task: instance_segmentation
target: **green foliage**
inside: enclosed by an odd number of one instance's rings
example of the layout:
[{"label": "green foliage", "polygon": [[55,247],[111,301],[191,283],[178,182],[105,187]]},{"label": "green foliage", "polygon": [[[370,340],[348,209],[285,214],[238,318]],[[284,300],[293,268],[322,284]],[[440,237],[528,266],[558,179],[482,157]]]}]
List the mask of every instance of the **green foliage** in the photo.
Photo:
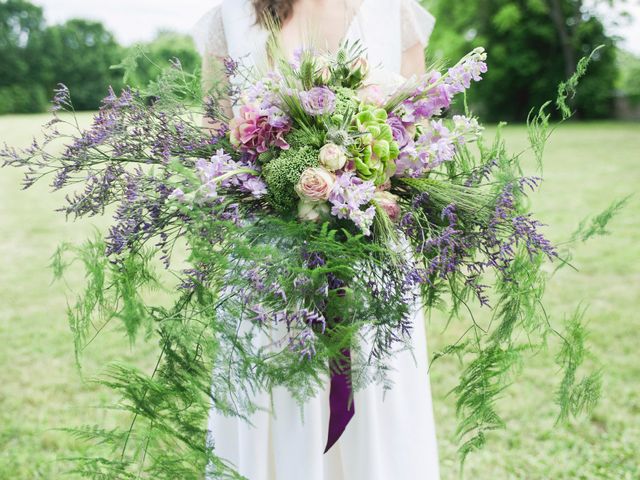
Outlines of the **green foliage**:
[{"label": "green foliage", "polygon": [[[126,83],[142,88],[157,81],[173,59],[180,61],[184,74],[199,76],[200,58],[191,39],[186,36],[170,32],[160,32],[152,42],[136,45],[127,49],[120,46],[112,35],[101,23],[78,19],[70,20],[63,24],[50,26],[45,25],[42,9],[24,0],[1,0],[0,5],[0,114],[41,112],[46,109],[54,88],[60,83],[67,85],[73,92],[75,109],[80,110],[96,110],[111,86],[116,92]],[[122,72],[117,70],[125,70],[125,81],[121,80]],[[120,69],[110,69],[117,64]]]},{"label": "green foliage", "polygon": [[99,108],[102,98],[106,96],[109,86],[113,87],[116,92],[121,88],[122,84],[118,74],[109,68],[118,62],[122,56],[122,51],[112,34],[100,23],[78,19],[68,21],[63,24],[49,27],[45,34],[45,41],[42,53],[51,66],[55,66],[48,74],[46,80],[48,88],[52,90],[56,84],[63,83],[75,94],[73,99],[75,108],[79,110],[93,110]]},{"label": "green foliage", "polygon": [[554,87],[574,73],[579,58],[600,45],[605,46],[593,59],[589,76],[584,79],[572,107],[580,118],[602,118],[612,114],[612,96],[617,74],[616,52],[613,39],[605,33],[602,23],[595,15],[581,7],[579,0],[559,0],[555,2],[536,0],[467,0],[452,2],[445,0],[433,0],[426,3],[438,20],[429,48],[435,58],[448,60],[459,57],[474,47],[480,45],[486,48],[490,56],[490,67],[485,79],[469,93],[469,102],[484,119],[495,121],[525,121],[529,112],[554,96]]},{"label": "green foliage", "polygon": [[337,88],[335,94],[336,92],[336,106],[335,110],[334,115],[343,118],[347,117],[355,112],[357,108],[358,102],[353,96],[352,90],[345,88]]},{"label": "green foliage", "polygon": [[45,28],[42,8],[36,6],[25,0],[1,0],[0,5],[0,87],[21,84],[29,77],[35,84],[41,77],[40,72],[34,67],[43,67],[37,63],[42,59],[41,50]]},{"label": "green foliage", "polygon": [[137,44],[128,48],[125,60],[114,68],[124,71],[124,83],[139,88],[145,88],[159,77],[170,65],[170,61],[178,61],[181,66],[181,70],[187,74],[195,74],[199,72],[201,65],[201,59],[196,49],[192,39],[188,36],[170,31],[161,31],[151,42]]},{"label": "green foliage", "polygon": [[37,113],[45,110],[48,104],[48,98],[43,87],[39,85],[19,85],[15,84],[7,86],[0,86],[0,114],[16,113]]},{"label": "green foliage", "polygon": [[564,373],[562,381],[556,393],[556,400],[560,408],[558,421],[566,421],[571,415],[576,416],[583,411],[591,412],[599,400],[601,393],[601,372],[597,371],[589,374],[580,381],[576,382],[577,371],[584,362],[587,352],[585,344],[587,335],[586,329],[583,323],[584,310],[578,309],[566,323],[566,331],[563,337],[562,347],[557,356],[556,361]]},{"label": "green foliage", "polygon": [[640,102],[640,57],[631,53],[621,50],[619,50],[617,55],[620,74],[616,85],[619,92]]},{"label": "green foliage", "polygon": [[319,149],[309,146],[305,146],[284,151],[275,159],[269,162],[264,168],[265,180],[270,188],[270,203],[278,210],[284,213],[295,211],[298,196],[294,189],[302,174],[307,168],[319,166]]},{"label": "green foliage", "polygon": [[2,0],[0,4],[0,114],[13,113],[30,113],[43,111],[46,107],[48,94],[44,83],[48,66],[47,59],[43,58],[42,49],[45,39],[45,29],[42,9],[23,0]]}]

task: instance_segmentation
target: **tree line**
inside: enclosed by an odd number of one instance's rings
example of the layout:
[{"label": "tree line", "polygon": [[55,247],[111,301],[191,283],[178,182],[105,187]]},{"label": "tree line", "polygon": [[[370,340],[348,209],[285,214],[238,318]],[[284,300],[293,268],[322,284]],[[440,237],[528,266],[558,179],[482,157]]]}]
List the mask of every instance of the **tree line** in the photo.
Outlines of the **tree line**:
[{"label": "tree line", "polygon": [[193,72],[199,68],[200,59],[191,40],[186,36],[170,32],[160,32],[151,43],[122,47],[102,23],[80,19],[73,19],[58,25],[46,25],[42,8],[23,0],[0,0],[0,113],[25,113],[44,112],[48,107],[50,98],[57,84],[63,83],[69,87],[72,93],[74,106],[77,110],[93,110],[99,107],[110,85],[117,91],[123,87],[123,71],[112,66],[120,64],[125,57],[137,59],[138,64],[133,75],[128,78],[128,84],[145,85],[156,77],[172,58],[179,58],[184,68]]},{"label": "tree line", "polygon": [[[487,120],[524,120],[531,109],[554,97],[557,85],[573,71],[579,58],[590,53],[596,46],[603,45],[591,65],[589,74],[583,81],[573,105],[581,118],[604,118],[612,115],[614,91],[627,88],[640,90],[637,84],[638,59],[618,50],[592,6],[599,3],[614,4],[617,0],[591,0],[588,6],[583,0],[422,0],[438,20],[427,55],[430,60],[452,62],[479,44],[490,52],[490,69],[485,80],[473,88],[468,99],[474,111]],[[0,113],[23,113],[44,111],[53,90],[58,83],[63,83],[71,89],[77,110],[96,110],[110,85],[117,90],[123,87],[123,71],[112,66],[121,64],[124,58],[135,59],[137,66],[134,73],[127,78],[127,84],[143,85],[154,79],[172,58],[178,58],[186,71],[197,71],[201,62],[192,42],[186,35],[161,31],[152,42],[128,47],[120,46],[114,36],[99,22],[76,19],[57,25],[47,25],[41,8],[25,0],[0,0]]]}]

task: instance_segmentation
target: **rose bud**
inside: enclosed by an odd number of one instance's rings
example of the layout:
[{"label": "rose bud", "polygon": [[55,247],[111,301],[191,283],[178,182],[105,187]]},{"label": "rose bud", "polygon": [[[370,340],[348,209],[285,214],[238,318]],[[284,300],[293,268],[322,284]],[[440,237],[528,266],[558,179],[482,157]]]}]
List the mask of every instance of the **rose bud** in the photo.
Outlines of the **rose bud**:
[{"label": "rose bud", "polygon": [[318,80],[323,84],[326,85],[330,83],[332,78],[332,72],[330,66],[326,65],[325,64],[318,72],[317,76]]},{"label": "rose bud", "polygon": [[374,201],[381,209],[385,211],[392,221],[398,221],[400,217],[401,213],[400,207],[398,203],[398,197],[388,192],[384,191],[377,191],[374,196]]},{"label": "rose bud", "polygon": [[362,77],[366,77],[369,72],[369,64],[368,60],[365,56],[361,56],[352,62],[351,66],[353,74],[358,74]]},{"label": "rose bud", "polygon": [[345,165],[347,161],[346,151],[341,147],[332,143],[328,143],[321,148],[319,155],[319,160],[322,166],[323,166],[328,170],[332,172],[342,169]]},{"label": "rose bud", "polygon": [[301,200],[298,205],[298,218],[303,221],[319,222],[327,218],[330,213],[330,209],[328,204],[324,203],[314,202],[310,202],[305,200]]}]

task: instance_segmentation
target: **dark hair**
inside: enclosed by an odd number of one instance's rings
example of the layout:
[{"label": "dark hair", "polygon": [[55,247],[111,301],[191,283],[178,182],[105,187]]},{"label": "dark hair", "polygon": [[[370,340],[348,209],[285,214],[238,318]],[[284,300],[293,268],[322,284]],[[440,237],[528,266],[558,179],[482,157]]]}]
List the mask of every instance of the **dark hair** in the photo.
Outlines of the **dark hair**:
[{"label": "dark hair", "polygon": [[293,11],[293,7],[296,1],[297,0],[253,0],[253,5],[256,12],[256,17],[259,24],[264,26],[268,25],[270,21],[275,21],[276,24],[280,24],[289,18]]}]

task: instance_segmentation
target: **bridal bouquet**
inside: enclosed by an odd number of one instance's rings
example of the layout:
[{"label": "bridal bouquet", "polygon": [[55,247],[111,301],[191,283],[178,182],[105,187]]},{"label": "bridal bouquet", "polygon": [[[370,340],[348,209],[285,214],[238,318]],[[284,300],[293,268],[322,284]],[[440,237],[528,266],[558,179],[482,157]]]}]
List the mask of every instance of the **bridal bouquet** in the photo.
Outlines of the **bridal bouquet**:
[{"label": "bridal bouquet", "polygon": [[[72,110],[71,93],[61,85],[54,100],[54,115],[44,139],[21,151],[7,147],[0,153],[5,163],[26,168],[26,187],[49,175],[55,190],[78,186],[61,211],[72,217],[113,214],[108,233],[79,246],[62,246],[52,260],[56,276],[62,276],[74,253],[86,266],[86,288],[68,312],[78,354],[112,321],[121,321],[132,340],[143,330],[159,339],[158,363],[151,374],[119,364],[111,367],[104,383],[122,393],[122,407],[134,415],[129,429],[111,431],[94,426],[79,433],[118,448],[116,458],[106,455],[84,461],[78,470],[86,475],[125,478],[129,471],[159,478],[199,478],[206,464],[221,478],[238,478],[204,439],[209,403],[227,415],[250,416],[253,393],[284,385],[301,402],[317,393],[331,376],[331,423],[327,448],[335,442],[354,412],[352,392],[374,382],[386,383],[387,360],[407,345],[414,308],[449,308],[451,316],[468,323],[468,335],[438,355],[457,354],[466,363],[457,393],[463,455],[483,444],[485,432],[503,425],[493,403],[525,349],[555,333],[540,304],[546,277],[541,265],[560,256],[527,208],[527,193],[539,186],[540,178],[523,176],[518,156],[508,156],[500,137],[488,145],[474,116],[446,116],[447,108],[487,71],[485,51],[476,49],[447,71],[435,70],[390,88],[377,84],[364,51],[357,45],[344,45],[334,57],[299,51],[294,62],[276,59],[274,71],[249,76],[231,59],[224,63],[229,80],[216,85],[203,102],[209,128],[202,128],[197,110],[188,102],[199,88],[197,80],[176,65],[147,90],[111,92],[90,127],[84,130],[62,110]],[[558,396],[564,413],[589,405],[597,395],[597,377],[575,380],[576,359],[567,354],[582,337],[566,337],[560,362],[567,372]],[[532,149],[541,157],[549,119],[543,110],[531,122]],[[466,312],[470,303],[493,308],[491,325],[485,328]],[[223,99],[231,97],[235,113],[230,120],[224,116]],[[523,331],[532,343],[517,340]]]}]

